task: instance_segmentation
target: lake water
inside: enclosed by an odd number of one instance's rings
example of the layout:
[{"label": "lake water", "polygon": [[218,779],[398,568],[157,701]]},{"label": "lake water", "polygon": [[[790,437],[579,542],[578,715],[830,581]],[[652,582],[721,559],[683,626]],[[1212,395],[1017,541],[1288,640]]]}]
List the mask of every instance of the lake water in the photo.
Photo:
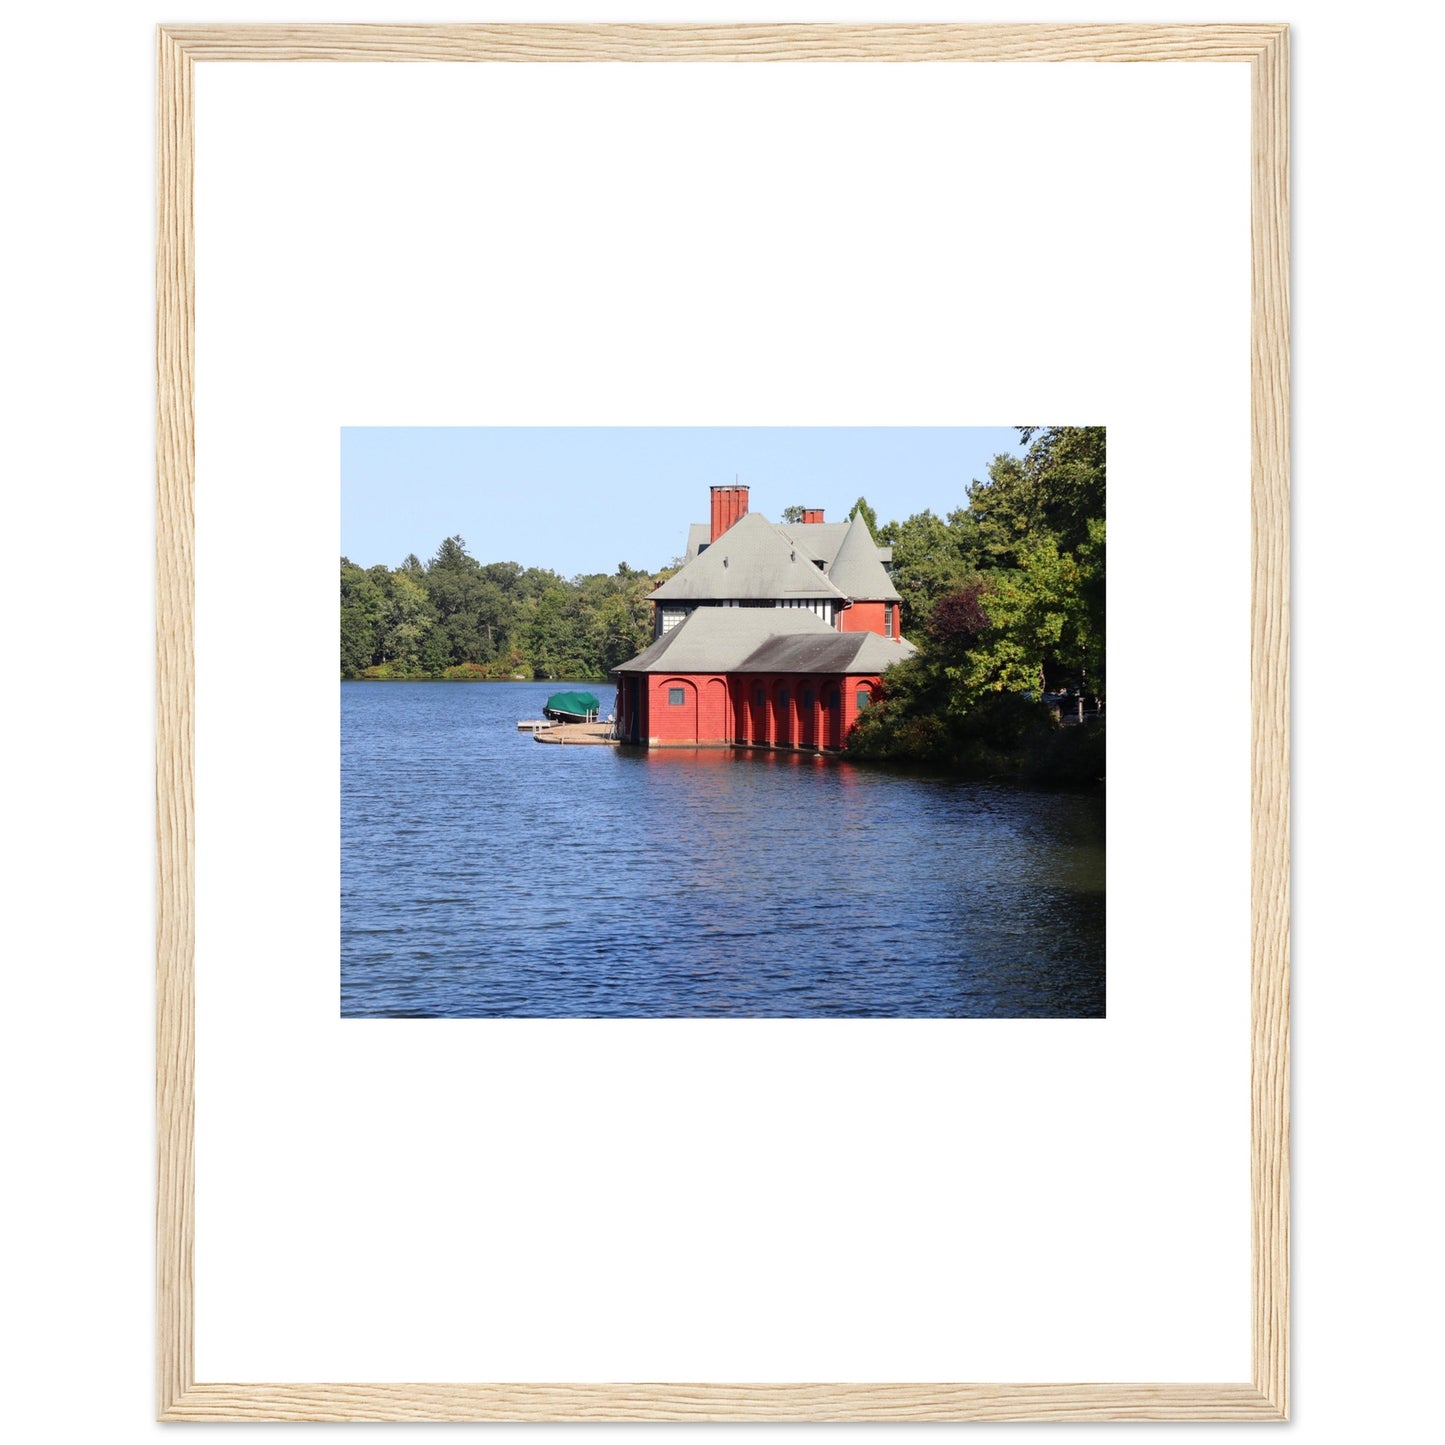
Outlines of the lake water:
[{"label": "lake water", "polygon": [[[562,683],[342,683],[341,1013],[348,1017],[821,1017],[1102,1017],[1104,1013],[1104,807],[1102,797],[917,777],[805,755],[542,746],[514,727]],[[606,715],[615,689],[592,683]]]}]

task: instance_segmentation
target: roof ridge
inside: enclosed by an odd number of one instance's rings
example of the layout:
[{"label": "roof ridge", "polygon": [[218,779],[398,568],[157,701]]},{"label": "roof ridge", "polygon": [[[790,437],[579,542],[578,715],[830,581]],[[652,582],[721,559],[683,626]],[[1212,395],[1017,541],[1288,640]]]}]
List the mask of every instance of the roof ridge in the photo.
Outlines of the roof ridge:
[{"label": "roof ridge", "polygon": [[816,566],[810,552],[784,535],[761,513],[747,513],[651,594],[653,601],[719,599],[843,598],[846,594]]}]

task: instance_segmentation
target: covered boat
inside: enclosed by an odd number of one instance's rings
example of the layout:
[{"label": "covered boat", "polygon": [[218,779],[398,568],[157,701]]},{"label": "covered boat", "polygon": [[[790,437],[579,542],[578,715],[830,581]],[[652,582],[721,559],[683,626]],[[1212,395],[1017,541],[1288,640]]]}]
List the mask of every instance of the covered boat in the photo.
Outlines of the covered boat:
[{"label": "covered boat", "polygon": [[600,706],[599,698],[589,692],[577,691],[567,691],[554,694],[548,698],[543,710],[545,716],[559,722],[583,722],[596,720]]}]

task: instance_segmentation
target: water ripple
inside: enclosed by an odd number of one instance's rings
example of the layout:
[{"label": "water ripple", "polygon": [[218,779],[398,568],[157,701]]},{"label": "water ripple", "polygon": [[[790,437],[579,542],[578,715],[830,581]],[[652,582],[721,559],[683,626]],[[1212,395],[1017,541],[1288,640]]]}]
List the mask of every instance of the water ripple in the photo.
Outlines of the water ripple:
[{"label": "water ripple", "polygon": [[348,1017],[826,1017],[1102,1017],[1104,1012],[1104,821],[1102,799],[884,773],[805,755],[544,747],[514,729],[557,685],[342,683],[341,1013]]}]

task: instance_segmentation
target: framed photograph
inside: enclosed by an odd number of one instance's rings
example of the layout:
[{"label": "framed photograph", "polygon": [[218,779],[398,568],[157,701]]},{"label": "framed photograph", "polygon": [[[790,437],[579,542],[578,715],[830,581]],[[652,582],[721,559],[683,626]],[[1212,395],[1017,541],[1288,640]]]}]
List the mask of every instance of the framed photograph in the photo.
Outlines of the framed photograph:
[{"label": "framed photograph", "polygon": [[167,26],[158,33],[158,1415],[164,1420],[1283,1420],[1288,1418],[1288,64],[1285,26]]}]

